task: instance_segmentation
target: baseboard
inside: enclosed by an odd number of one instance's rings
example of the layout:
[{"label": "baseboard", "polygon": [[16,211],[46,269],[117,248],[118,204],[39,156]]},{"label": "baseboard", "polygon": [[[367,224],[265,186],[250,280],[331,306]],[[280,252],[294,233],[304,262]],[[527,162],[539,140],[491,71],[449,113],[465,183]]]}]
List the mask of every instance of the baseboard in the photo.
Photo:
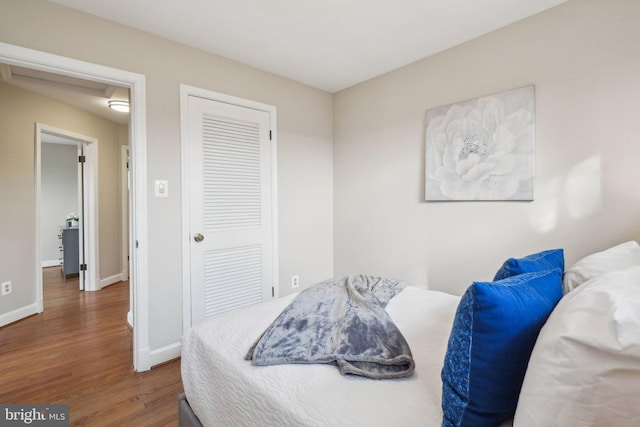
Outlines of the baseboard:
[{"label": "baseboard", "polygon": [[128,281],[129,279],[129,277],[128,270],[123,270],[120,274],[120,281]]},{"label": "baseboard", "polygon": [[129,327],[133,328],[134,327],[133,318],[133,313],[130,309],[127,314],[127,322],[129,326]]},{"label": "baseboard", "polygon": [[148,365],[152,367],[159,365],[180,357],[181,355],[181,342],[177,342],[154,350],[149,351],[149,356]]},{"label": "baseboard", "polygon": [[22,319],[35,314],[39,313],[38,308],[38,304],[34,303],[29,305],[7,313],[0,315],[0,327],[4,326]]},{"label": "baseboard", "polygon": [[101,279],[99,284],[101,289],[107,286],[117,283],[121,281],[121,273],[114,275],[107,278]]},{"label": "baseboard", "polygon": [[62,262],[59,260],[50,260],[46,261],[42,261],[42,268],[44,268],[58,266],[62,265]]}]

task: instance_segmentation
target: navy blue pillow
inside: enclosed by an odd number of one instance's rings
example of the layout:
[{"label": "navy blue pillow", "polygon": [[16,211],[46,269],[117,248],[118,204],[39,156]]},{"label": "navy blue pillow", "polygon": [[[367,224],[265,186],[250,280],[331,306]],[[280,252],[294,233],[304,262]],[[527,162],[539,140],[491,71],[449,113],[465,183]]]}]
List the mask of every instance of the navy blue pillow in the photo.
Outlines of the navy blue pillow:
[{"label": "navy blue pillow", "polygon": [[442,401],[443,417],[443,426],[494,427],[513,416],[529,359],[537,337],[548,316],[562,296],[562,270],[556,269],[539,272],[522,274],[494,282],[474,282],[462,297],[455,316],[442,371],[443,389]]},{"label": "navy blue pillow", "polygon": [[510,258],[506,260],[496,274],[493,280],[500,280],[520,274],[530,272],[544,271],[559,268],[564,274],[564,254],[563,249],[552,249],[537,253],[521,258]]}]

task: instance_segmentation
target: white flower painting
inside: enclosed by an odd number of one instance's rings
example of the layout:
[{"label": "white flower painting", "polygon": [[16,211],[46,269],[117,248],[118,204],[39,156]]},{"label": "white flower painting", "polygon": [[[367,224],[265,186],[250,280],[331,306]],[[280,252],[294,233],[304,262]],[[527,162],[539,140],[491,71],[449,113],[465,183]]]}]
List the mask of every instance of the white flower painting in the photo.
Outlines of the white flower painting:
[{"label": "white flower painting", "polygon": [[426,114],[426,201],[463,200],[533,200],[534,176],[534,86],[528,86],[498,94],[428,110]]}]

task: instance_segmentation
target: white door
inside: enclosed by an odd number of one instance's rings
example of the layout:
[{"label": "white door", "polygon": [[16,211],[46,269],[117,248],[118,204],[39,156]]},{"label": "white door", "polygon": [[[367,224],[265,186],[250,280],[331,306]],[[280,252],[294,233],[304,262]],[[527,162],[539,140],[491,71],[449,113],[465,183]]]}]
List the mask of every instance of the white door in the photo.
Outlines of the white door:
[{"label": "white door", "polygon": [[85,283],[86,277],[85,273],[87,268],[86,259],[85,234],[85,227],[87,223],[85,220],[85,188],[84,184],[85,178],[85,172],[84,167],[85,163],[84,144],[79,143],[77,148],[78,158],[78,181],[78,208],[77,212],[79,217],[78,232],[78,261],[79,265],[78,269],[79,277],[79,290],[85,290]]},{"label": "white door", "polygon": [[237,308],[271,299],[274,293],[274,264],[271,166],[270,117],[268,112],[216,101],[189,96],[188,105],[189,198],[191,324],[195,325],[205,319]]}]

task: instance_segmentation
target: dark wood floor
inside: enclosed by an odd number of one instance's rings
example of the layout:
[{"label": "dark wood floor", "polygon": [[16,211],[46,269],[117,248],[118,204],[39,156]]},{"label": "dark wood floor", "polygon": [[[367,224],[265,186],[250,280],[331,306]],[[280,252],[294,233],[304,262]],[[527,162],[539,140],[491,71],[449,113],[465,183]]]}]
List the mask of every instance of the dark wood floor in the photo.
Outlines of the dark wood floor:
[{"label": "dark wood floor", "polygon": [[178,424],[177,397],[182,391],[179,359],[143,373],[134,373],[132,366],[132,332],[125,323],[129,305],[128,282],[117,283],[96,292],[78,292],[78,280],[64,280],[58,267],[44,269],[44,312],[0,328],[0,403],[33,404],[70,404],[70,425],[105,426],[174,426]]}]

